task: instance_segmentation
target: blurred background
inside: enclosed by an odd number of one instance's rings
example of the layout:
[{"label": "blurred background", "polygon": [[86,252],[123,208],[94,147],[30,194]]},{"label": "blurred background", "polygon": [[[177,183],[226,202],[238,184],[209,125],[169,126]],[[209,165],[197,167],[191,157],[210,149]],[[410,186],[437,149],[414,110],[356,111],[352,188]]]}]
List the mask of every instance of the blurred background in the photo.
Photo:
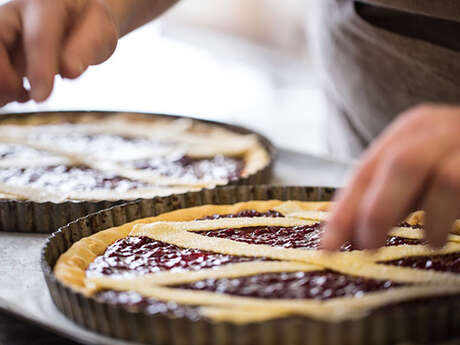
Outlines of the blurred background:
[{"label": "blurred background", "polygon": [[0,113],[28,111],[85,109],[90,110],[127,110],[188,115],[240,124],[266,134],[279,146],[317,155],[327,155],[326,146],[321,132],[324,125],[324,100],[316,81],[310,61],[306,28],[311,2],[299,0],[183,0],[158,20],[130,34],[121,40],[113,57],[102,65],[90,68],[82,77],[75,81],[57,79],[55,89],[49,100],[41,104],[12,104],[0,109]]}]

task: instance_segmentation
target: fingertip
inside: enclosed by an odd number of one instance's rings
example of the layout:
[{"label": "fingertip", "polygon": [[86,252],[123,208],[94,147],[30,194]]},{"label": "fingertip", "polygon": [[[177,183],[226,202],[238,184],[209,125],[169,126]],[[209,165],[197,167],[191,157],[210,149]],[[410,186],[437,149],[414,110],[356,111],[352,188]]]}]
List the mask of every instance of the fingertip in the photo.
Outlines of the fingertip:
[{"label": "fingertip", "polygon": [[433,231],[430,227],[426,227],[425,236],[426,239],[428,244],[432,249],[437,250],[443,248],[447,241],[447,231],[436,231],[436,229]]},{"label": "fingertip", "polygon": [[50,73],[45,70],[39,70],[31,68],[27,73],[27,80],[29,81],[30,89],[29,93],[32,100],[36,102],[42,102],[46,100],[50,95],[53,89],[55,76],[54,72]]},{"label": "fingertip", "polygon": [[42,102],[44,101],[50,96],[52,87],[49,86],[44,83],[38,83],[40,84],[32,85],[30,93],[31,98],[36,102]]},{"label": "fingertip", "polygon": [[367,225],[360,225],[357,230],[356,243],[359,249],[367,249],[374,250],[379,248],[385,245],[388,231],[385,229],[379,229],[375,227]]},{"label": "fingertip", "polygon": [[443,248],[446,243],[446,240],[441,240],[443,241],[432,241],[428,242],[429,246],[434,250],[439,250]]},{"label": "fingertip", "polygon": [[446,244],[447,238],[447,234],[443,235],[444,234],[440,233],[433,235],[429,233],[431,232],[427,232],[425,236],[426,239],[428,244],[432,249],[437,250],[441,249]]},{"label": "fingertip", "polygon": [[323,234],[323,235],[320,240],[320,249],[327,251],[334,251],[339,249],[341,245],[333,235],[328,231]]},{"label": "fingertip", "polygon": [[79,77],[84,73],[87,68],[86,64],[85,64],[78,59],[74,58],[70,59],[63,59],[63,61],[61,64],[60,75],[64,78],[71,79],[75,79]]},{"label": "fingertip", "polygon": [[339,249],[344,243],[347,239],[344,235],[346,232],[338,225],[332,222],[331,222],[325,226],[324,231],[321,237],[320,242],[320,248],[327,251],[335,251]]},{"label": "fingertip", "polygon": [[432,214],[432,212],[427,212],[425,217],[424,234],[426,240],[429,246],[434,249],[440,249],[446,244],[448,235],[451,230],[456,217],[450,217],[445,215],[438,217]]}]

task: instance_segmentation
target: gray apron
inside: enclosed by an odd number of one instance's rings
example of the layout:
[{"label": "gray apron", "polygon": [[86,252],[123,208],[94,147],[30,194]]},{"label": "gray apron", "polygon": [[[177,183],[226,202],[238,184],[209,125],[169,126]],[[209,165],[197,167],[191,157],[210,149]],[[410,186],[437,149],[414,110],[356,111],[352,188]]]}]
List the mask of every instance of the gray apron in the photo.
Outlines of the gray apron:
[{"label": "gray apron", "polygon": [[[315,60],[321,75],[321,82],[326,94],[329,106],[326,132],[330,154],[343,158],[355,157],[400,113],[417,104],[429,102],[459,104],[460,100],[460,52],[423,40],[405,36],[374,26],[357,14],[354,1],[349,0],[317,0],[317,13],[310,17]],[[460,21],[460,0],[374,0],[366,2],[439,18]],[[460,41],[460,31],[455,35]]]}]

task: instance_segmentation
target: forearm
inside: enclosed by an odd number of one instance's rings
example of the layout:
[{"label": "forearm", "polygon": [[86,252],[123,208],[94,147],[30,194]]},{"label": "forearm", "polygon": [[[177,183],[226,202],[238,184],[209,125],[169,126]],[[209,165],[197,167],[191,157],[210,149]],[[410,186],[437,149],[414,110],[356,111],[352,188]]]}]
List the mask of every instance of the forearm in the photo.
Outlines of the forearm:
[{"label": "forearm", "polygon": [[154,19],[160,15],[176,3],[179,0],[105,0],[106,3],[111,9],[119,28],[119,35],[121,37]]}]

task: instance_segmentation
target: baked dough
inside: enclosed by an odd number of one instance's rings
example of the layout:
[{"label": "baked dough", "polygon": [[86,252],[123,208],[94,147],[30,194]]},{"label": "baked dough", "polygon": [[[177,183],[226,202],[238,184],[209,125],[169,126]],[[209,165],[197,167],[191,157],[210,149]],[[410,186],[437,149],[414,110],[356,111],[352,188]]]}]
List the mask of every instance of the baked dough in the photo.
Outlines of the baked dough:
[{"label": "baked dough", "polygon": [[[61,282],[75,290],[90,296],[101,290],[135,291],[146,297],[151,297],[161,301],[169,301],[181,304],[199,306],[201,314],[215,321],[226,321],[236,323],[256,322],[291,315],[302,315],[326,321],[337,321],[363,317],[372,309],[393,303],[414,299],[460,294],[460,275],[452,273],[381,264],[384,262],[406,257],[445,254],[460,252],[459,235],[451,234],[445,247],[435,251],[424,245],[400,245],[382,248],[376,251],[354,250],[349,252],[327,253],[321,250],[295,249],[243,243],[223,238],[200,236],[197,231],[210,231],[226,228],[242,228],[250,226],[286,226],[314,224],[326,218],[331,202],[267,201],[252,201],[229,205],[209,205],[183,209],[163,214],[156,217],[146,218],[102,231],[74,243],[58,260],[53,272]],[[321,301],[310,299],[299,299],[293,300],[241,297],[219,293],[174,288],[170,285],[189,283],[212,278],[232,278],[272,272],[320,271],[329,270],[359,277],[390,280],[404,285],[386,290],[367,293],[359,297],[339,297]],[[264,257],[277,261],[255,261],[229,264],[199,271],[164,271],[150,274],[131,276],[106,276],[86,277],[86,268],[114,242],[125,237],[140,235],[180,247],[197,249],[232,255],[251,257]],[[226,218],[197,220],[211,215],[235,214],[244,210],[254,210],[261,212],[275,210],[283,214],[284,218],[257,217],[253,218]],[[423,235],[422,230],[406,227],[398,227],[390,231],[393,235],[410,239],[420,239]],[[416,224],[412,214],[406,221]]]},{"label": "baked dough", "polygon": [[[224,185],[229,182],[227,177],[219,177],[205,176],[201,178],[186,176],[174,177],[139,168],[135,165],[135,161],[167,157],[171,155],[183,155],[192,159],[213,159],[217,157],[232,157],[240,159],[245,163],[239,177],[243,178],[255,173],[266,167],[270,161],[269,155],[255,134],[243,135],[214,125],[210,125],[187,119],[168,119],[121,113],[103,117],[97,113],[73,116],[52,113],[0,121],[0,150],[8,145],[13,148],[14,154],[0,158],[0,169],[15,168],[32,168],[57,166],[78,167],[82,166],[96,172],[142,183],[142,185],[135,188],[80,190],[62,190],[56,187],[31,187],[26,184],[8,182],[0,183],[0,197],[21,200],[62,202],[68,200],[129,200],[162,196]],[[85,141],[88,136],[92,136],[96,141]]]}]

